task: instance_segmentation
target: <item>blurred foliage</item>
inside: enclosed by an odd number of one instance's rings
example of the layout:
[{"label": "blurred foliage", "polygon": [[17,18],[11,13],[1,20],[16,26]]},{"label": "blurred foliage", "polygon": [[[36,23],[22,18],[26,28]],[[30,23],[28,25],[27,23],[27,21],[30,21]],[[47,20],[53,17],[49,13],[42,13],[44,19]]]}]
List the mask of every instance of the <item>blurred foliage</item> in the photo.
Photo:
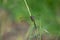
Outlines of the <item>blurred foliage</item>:
[{"label": "blurred foliage", "polygon": [[[49,33],[51,33],[51,34],[60,35],[60,0],[27,0],[27,3],[28,3],[29,7],[33,16],[35,17],[35,19],[37,26],[41,27],[42,29],[40,29],[40,31],[43,31],[42,33],[44,32],[44,29],[46,29]],[[5,4],[5,3],[3,3],[4,0],[2,0],[0,1],[0,6],[2,6],[8,9],[11,10],[12,13],[12,12],[15,18],[15,21],[17,21],[17,22],[22,19],[21,18],[23,18],[26,19],[29,23],[31,23],[30,17],[30,18],[26,6],[25,6],[24,0],[7,0],[7,3]],[[22,17],[20,18],[20,17]],[[59,21],[58,21],[59,20]]]}]

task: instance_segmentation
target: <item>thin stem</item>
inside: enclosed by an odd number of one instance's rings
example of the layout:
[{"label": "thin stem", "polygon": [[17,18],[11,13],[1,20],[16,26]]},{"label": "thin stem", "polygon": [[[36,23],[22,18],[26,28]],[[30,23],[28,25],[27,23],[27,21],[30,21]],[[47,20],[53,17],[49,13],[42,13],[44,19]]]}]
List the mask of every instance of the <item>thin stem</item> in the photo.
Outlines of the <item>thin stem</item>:
[{"label": "thin stem", "polygon": [[29,13],[31,19],[34,24],[34,25],[36,29],[36,24],[34,19],[32,15],[31,16],[31,12],[28,5],[26,0],[24,0],[26,6]]},{"label": "thin stem", "polygon": [[[26,6],[29,13],[31,19],[34,24],[35,29],[36,31],[37,27],[34,19],[32,15],[31,16],[31,12],[28,5],[26,0],[24,0]],[[37,36],[36,35],[36,40],[37,40]]]},{"label": "thin stem", "polygon": [[31,16],[31,12],[28,5],[26,0],[24,0],[26,6],[30,16]]},{"label": "thin stem", "polygon": [[33,22],[35,29],[37,29],[37,27],[33,16],[30,16],[32,22]]}]

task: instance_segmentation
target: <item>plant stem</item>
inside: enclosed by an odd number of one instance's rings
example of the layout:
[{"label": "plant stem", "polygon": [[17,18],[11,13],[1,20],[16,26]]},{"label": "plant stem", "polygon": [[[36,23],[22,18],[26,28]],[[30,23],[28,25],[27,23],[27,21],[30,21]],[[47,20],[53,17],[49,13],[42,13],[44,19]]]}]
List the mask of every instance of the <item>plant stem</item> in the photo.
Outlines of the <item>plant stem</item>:
[{"label": "plant stem", "polygon": [[30,16],[31,16],[31,12],[28,5],[26,0],[24,0],[26,6]]},{"label": "plant stem", "polygon": [[[26,0],[24,0],[26,6],[30,16],[31,20],[32,21],[34,25],[34,29],[36,30],[37,28],[34,18],[31,14],[31,12],[28,5]],[[36,38],[35,36],[36,40],[38,40],[38,39],[37,35]]]}]

